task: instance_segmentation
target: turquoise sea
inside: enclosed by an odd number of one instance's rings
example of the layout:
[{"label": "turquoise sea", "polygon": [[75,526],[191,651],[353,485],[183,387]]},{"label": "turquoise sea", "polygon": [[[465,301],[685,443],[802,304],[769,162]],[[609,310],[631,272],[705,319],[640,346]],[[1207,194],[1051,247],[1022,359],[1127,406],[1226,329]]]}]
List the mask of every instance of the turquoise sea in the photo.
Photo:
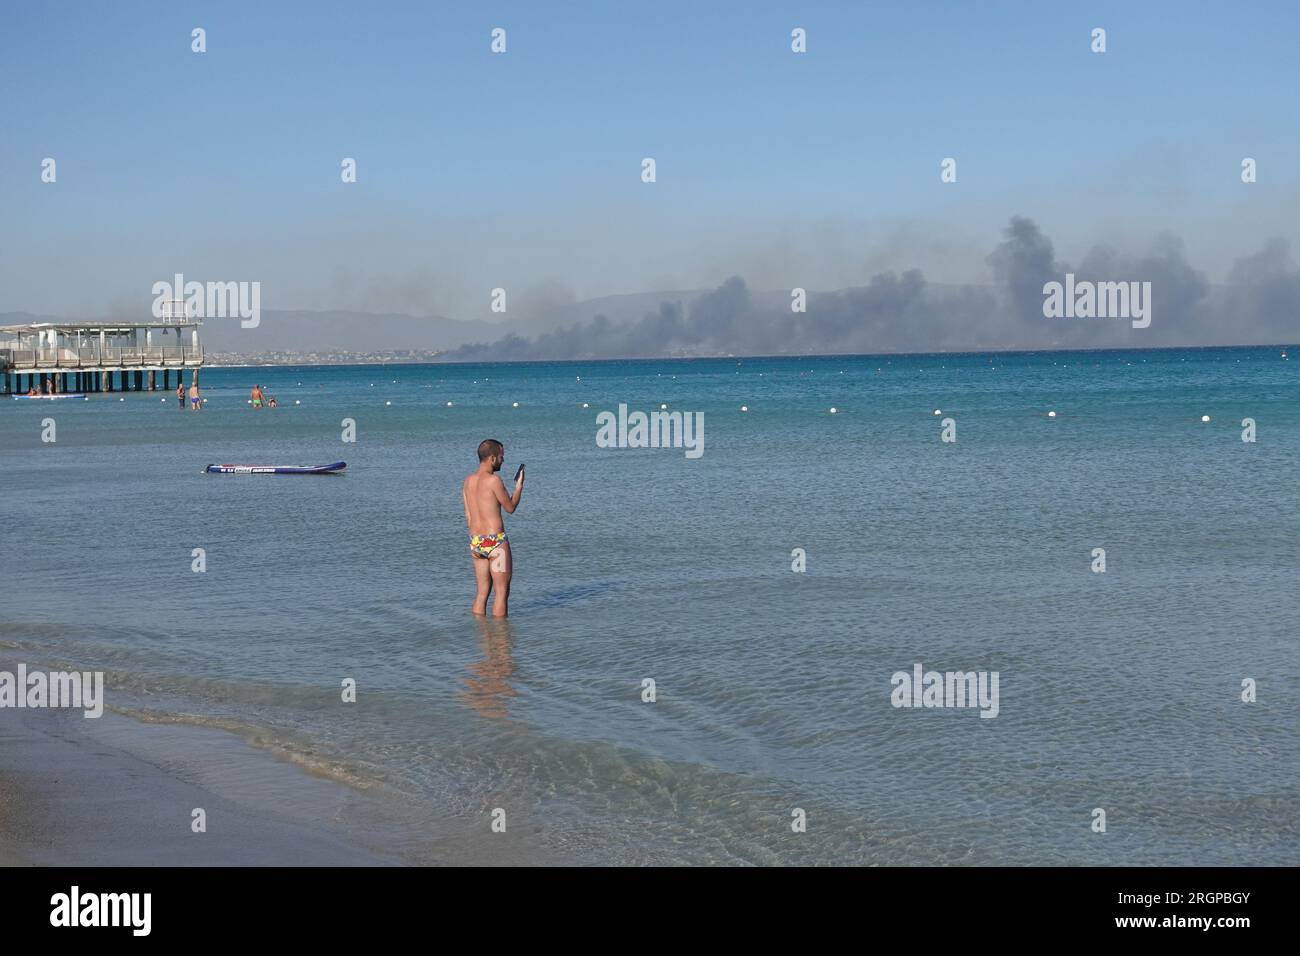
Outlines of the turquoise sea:
[{"label": "turquoise sea", "polygon": [[[822,864],[1300,864],[1300,353],[1281,348],[447,365],[204,369],[205,411],[180,412],[173,395],[115,392],[82,402],[4,402],[0,410],[0,490],[5,518],[0,654],[108,672],[108,707],[141,716],[227,727],[318,772],[371,786],[397,822],[380,831],[355,820],[357,837],[412,863],[440,861],[438,835],[456,834],[463,863],[491,854],[491,811],[502,808],[519,839],[504,862]],[[523,504],[506,522],[516,561],[509,622],[476,621],[459,485],[486,436],[506,443],[506,476],[528,463]],[[596,414],[619,407],[704,413],[705,452],[597,447]],[[1000,710],[892,707],[891,675],[919,664],[937,671],[998,671]],[[208,476],[206,463],[315,464],[347,460],[343,477]],[[280,400],[280,408],[254,412],[245,399],[255,381]],[[341,701],[343,680],[356,680],[357,702]],[[1106,810],[1107,832],[1092,832],[1094,809]],[[1255,420],[1258,441],[1242,442],[1244,418]],[[41,441],[44,418],[56,421],[56,442]],[[1105,549],[1106,572],[1093,572],[1095,548]],[[343,442],[344,419],[355,420],[356,442]],[[949,417],[958,440],[940,440]],[[1249,677],[1258,699],[1240,699]]]}]

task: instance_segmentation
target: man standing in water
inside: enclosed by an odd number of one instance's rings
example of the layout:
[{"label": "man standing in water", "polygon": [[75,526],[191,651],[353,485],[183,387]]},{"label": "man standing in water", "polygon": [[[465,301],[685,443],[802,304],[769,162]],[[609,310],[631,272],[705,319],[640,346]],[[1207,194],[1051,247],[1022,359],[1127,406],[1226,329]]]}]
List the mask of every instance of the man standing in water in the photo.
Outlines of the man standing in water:
[{"label": "man standing in water", "polygon": [[513,495],[507,495],[503,482],[498,474],[504,460],[504,446],[498,440],[486,439],[478,446],[478,470],[463,481],[463,498],[476,584],[476,594],[472,608],[473,614],[486,615],[489,593],[495,588],[493,617],[506,617],[512,572],[512,556],[504,528],[501,509],[513,514],[519,505],[524,478],[522,465],[517,475]]}]

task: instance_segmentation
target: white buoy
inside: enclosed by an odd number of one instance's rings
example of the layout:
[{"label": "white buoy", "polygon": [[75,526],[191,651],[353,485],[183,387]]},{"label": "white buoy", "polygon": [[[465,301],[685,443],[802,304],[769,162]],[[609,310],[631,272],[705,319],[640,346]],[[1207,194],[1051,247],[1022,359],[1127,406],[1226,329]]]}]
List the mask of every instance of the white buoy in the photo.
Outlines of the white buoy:
[{"label": "white buoy", "polygon": [[837,412],[837,408],[832,406],[829,410],[830,415],[831,414],[836,414]]},{"label": "white buoy", "polygon": [[295,400],[295,405],[300,405],[301,403],[301,401],[299,400]]},{"label": "white buoy", "polygon": [[1210,422],[1211,420],[1210,416],[1206,415],[1201,415],[1201,422],[1206,423]]},{"label": "white buoy", "polygon": [[662,404],[661,402],[661,407],[660,405],[661,410],[665,410],[669,407],[668,406],[667,404]]},{"label": "white buoy", "polygon": [[392,402],[390,401],[386,401],[386,406],[391,406]]},{"label": "white buoy", "polygon": [[165,403],[166,401],[166,399],[160,399],[160,402]]},{"label": "white buoy", "polygon": [[449,400],[446,404],[447,407],[450,407],[454,404],[450,401]]},{"label": "white buoy", "polygon": [[748,412],[748,406],[746,405],[742,405],[740,409],[743,412]]},{"label": "white buoy", "polygon": [[589,404],[587,403],[583,403],[582,406],[584,409],[589,407]]},{"label": "white buoy", "polygon": [[120,397],[119,400],[121,402],[125,400],[125,399]]},{"label": "white buoy", "polygon": [[516,408],[520,407],[518,402],[514,402],[513,404],[512,402],[512,407]]},{"label": "white buoy", "polygon": [[1048,412],[1048,418],[1052,418],[1056,417],[1056,413],[1054,410]]},{"label": "white buoy", "polygon": [[933,415],[937,416],[942,414],[940,409],[936,409],[933,411]]},{"label": "white buoy", "polygon": [[252,404],[252,400],[250,399],[245,401],[247,402],[246,403],[251,405]]}]

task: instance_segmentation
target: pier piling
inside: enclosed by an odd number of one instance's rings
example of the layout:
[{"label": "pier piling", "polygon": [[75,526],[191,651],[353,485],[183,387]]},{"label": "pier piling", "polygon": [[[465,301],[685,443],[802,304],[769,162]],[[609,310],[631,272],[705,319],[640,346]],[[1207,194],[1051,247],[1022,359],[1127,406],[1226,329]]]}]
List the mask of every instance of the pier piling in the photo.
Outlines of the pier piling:
[{"label": "pier piling", "polygon": [[[157,390],[160,386],[168,391],[184,383],[183,369],[190,369],[194,380],[205,356],[198,337],[202,319],[190,314],[183,300],[170,300],[160,316],[140,321],[66,321],[38,322],[0,327],[0,389],[6,394],[25,393],[32,390],[47,394]],[[171,369],[177,370],[175,387],[172,383]]]}]

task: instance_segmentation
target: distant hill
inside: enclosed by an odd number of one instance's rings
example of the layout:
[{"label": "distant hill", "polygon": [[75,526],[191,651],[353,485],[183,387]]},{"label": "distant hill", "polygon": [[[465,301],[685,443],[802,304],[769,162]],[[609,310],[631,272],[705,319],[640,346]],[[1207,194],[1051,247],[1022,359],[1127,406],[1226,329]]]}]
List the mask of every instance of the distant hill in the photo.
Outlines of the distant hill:
[{"label": "distant hill", "polygon": [[[436,350],[450,361],[606,356],[817,353],[841,351],[912,351],[1062,347],[1149,346],[1263,341],[1272,342],[1287,338],[1272,329],[1210,329],[1218,334],[1196,333],[1182,313],[1161,321],[1156,331],[1134,339],[1125,326],[1111,323],[1060,324],[1010,317],[998,304],[999,289],[993,286],[926,283],[918,294],[909,293],[908,279],[891,276],[862,287],[838,290],[809,290],[810,312],[797,318],[790,313],[791,290],[748,290],[729,281],[716,290],[684,290],[607,296],[556,307],[526,320],[491,321],[347,311],[263,311],[258,329],[243,329],[235,319],[210,319],[203,325],[202,338],[209,351],[253,355],[264,352],[390,352],[400,350]],[[1207,314],[1223,312],[1227,288],[1207,285],[1201,292]],[[58,316],[0,312],[0,325],[61,320]]]},{"label": "distant hill", "polygon": [[[263,310],[258,327],[245,330],[236,319],[210,319],[204,322],[201,334],[205,348],[214,351],[248,354],[273,350],[319,351],[332,350],[447,349],[474,342],[494,340],[512,332],[527,331],[510,322],[463,321],[438,317],[423,318],[402,314],[381,314],[341,311],[316,312]],[[66,321],[67,317],[12,312],[0,314],[0,325]]]},{"label": "distant hill", "polygon": [[[272,351],[320,352],[329,351],[375,351],[413,349],[448,351],[471,345],[492,345],[511,335],[532,338],[565,327],[584,326],[600,315],[616,325],[638,321],[667,302],[688,307],[707,290],[683,290],[606,296],[558,307],[526,320],[488,321],[414,316],[401,313],[370,313],[340,310],[324,311],[293,311],[263,310],[258,328],[245,329],[234,319],[210,319],[204,323],[201,334],[206,350],[248,355]],[[16,312],[0,313],[0,325],[66,321],[69,317]],[[753,303],[765,308],[788,307],[790,291],[752,291]]]},{"label": "distant hill", "polygon": [[[459,320],[442,317],[420,317],[399,313],[369,313],[339,310],[327,311],[293,311],[263,310],[258,328],[243,329],[237,320],[211,319],[204,323],[201,335],[205,347],[213,351],[248,354],[274,350],[325,351],[329,350],[452,349],[468,344],[494,342],[509,334],[533,336],[561,326],[587,322],[599,314],[617,322],[635,320],[658,308],[662,301],[690,302],[701,292],[687,292],[643,293],[603,297],[560,307],[526,321]],[[66,321],[69,317],[16,312],[0,313],[0,325]]]},{"label": "distant hill", "polygon": [[268,350],[322,351],[327,350],[448,349],[489,336],[494,338],[517,331],[516,324],[458,320],[439,317],[419,317],[397,313],[378,314],[346,311],[282,311],[264,310],[258,328],[244,330],[236,320],[214,319],[205,321],[201,335],[206,347],[216,351],[250,353]]}]

